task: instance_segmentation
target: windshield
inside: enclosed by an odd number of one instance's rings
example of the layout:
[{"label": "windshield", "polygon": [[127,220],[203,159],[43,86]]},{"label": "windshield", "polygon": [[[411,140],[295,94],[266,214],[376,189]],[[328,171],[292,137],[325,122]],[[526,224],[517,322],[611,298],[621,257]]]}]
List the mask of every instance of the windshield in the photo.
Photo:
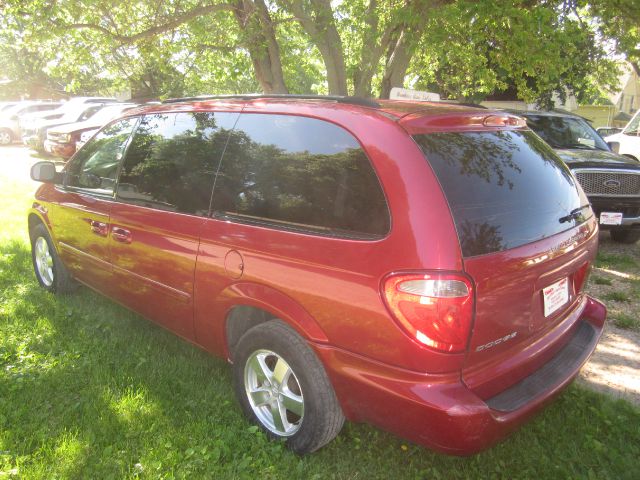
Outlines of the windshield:
[{"label": "windshield", "polygon": [[72,122],[79,121],[83,121],[87,119],[101,107],[98,105],[79,105],[74,107],[69,110],[65,109],[63,116],[59,119],[62,121],[68,121]]},{"label": "windshield", "polygon": [[133,107],[133,105],[128,105],[126,106],[120,105],[116,106],[112,106],[103,108],[93,115],[91,118],[92,123],[98,123],[96,124],[106,123],[120,114],[125,110]]},{"label": "windshield", "polygon": [[580,224],[592,215],[587,199],[568,169],[548,145],[531,131],[496,131],[490,132],[439,133],[421,134],[414,137],[437,176],[449,203],[464,256],[469,257],[513,248],[551,236]]},{"label": "windshield", "polygon": [[623,133],[627,135],[640,135],[640,109],[635,115],[629,122],[625,128],[624,127]]},{"label": "windshield", "polygon": [[600,150],[609,151],[608,147],[604,141],[594,129],[583,119],[572,117],[551,116],[543,115],[526,115],[525,117],[530,128],[541,137],[552,147],[558,149],[579,149]]}]

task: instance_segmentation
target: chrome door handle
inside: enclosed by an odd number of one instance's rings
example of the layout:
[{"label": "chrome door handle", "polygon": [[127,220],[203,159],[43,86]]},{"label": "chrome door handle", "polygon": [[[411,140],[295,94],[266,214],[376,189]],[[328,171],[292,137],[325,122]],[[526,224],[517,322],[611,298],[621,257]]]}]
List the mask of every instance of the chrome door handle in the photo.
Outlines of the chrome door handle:
[{"label": "chrome door handle", "polygon": [[131,243],[132,239],[131,232],[123,228],[119,227],[112,227],[111,231],[111,235],[114,240],[123,243]]}]

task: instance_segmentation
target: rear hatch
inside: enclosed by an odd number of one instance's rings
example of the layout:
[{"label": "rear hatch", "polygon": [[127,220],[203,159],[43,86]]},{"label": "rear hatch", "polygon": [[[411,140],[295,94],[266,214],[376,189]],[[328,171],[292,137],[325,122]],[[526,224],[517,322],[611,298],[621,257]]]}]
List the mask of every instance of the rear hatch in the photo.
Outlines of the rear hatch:
[{"label": "rear hatch", "polygon": [[577,326],[578,314],[585,299],[581,291],[597,247],[597,225],[587,199],[569,170],[548,145],[532,132],[524,128],[490,129],[467,125],[467,129],[450,132],[412,133],[438,178],[449,203],[459,238],[466,273],[472,278],[475,288],[475,315],[462,375],[466,384],[483,398],[492,396],[524,378],[561,349]]}]

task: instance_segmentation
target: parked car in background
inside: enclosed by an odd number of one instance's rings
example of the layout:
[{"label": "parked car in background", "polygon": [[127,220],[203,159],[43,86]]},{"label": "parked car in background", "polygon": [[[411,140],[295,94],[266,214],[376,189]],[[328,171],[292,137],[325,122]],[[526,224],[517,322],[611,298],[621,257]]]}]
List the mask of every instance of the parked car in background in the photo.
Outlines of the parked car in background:
[{"label": "parked car in background", "polygon": [[241,407],[251,420],[298,453],[312,452],[335,438],[346,419],[369,422],[414,441],[447,453],[470,454],[494,444],[547,405],[575,376],[597,346],[606,316],[605,307],[582,290],[597,251],[598,223],[580,186],[553,150],[527,127],[523,119],[503,112],[459,106],[335,97],[262,95],[173,101],[131,110],[96,133],[58,173],[53,162],[39,162],[32,167],[32,179],[45,182],[37,191],[28,218],[35,275],[43,288],[56,294],[71,291],[78,280],[232,363],[234,385]]},{"label": "parked car in background", "polygon": [[612,152],[607,144],[589,124],[586,120],[581,117],[557,112],[516,112],[526,119],[528,126],[548,143],[567,164],[579,182],[588,197],[594,211],[598,215],[601,228],[608,229],[614,242],[633,243],[640,239],[640,163],[627,157]]},{"label": "parked car in background", "polygon": [[95,129],[87,130],[83,132],[80,136],[79,140],[76,143],[76,152],[100,130],[97,128]]},{"label": "parked car in background", "polygon": [[640,108],[621,132],[607,137],[604,139],[609,143],[616,144],[615,149],[620,154],[631,158],[637,162],[640,162]]},{"label": "parked car in background", "polygon": [[624,129],[617,127],[598,127],[597,129],[596,127],[596,132],[603,138],[607,136],[615,134],[620,132]]},{"label": "parked car in background", "polygon": [[15,101],[3,101],[1,102],[0,103],[0,114],[5,110],[17,104],[19,102]]},{"label": "parked car in background", "polygon": [[95,103],[71,103],[65,104],[61,110],[62,114],[59,118],[49,119],[37,119],[30,122],[30,126],[23,126],[23,143],[33,149],[39,152],[44,152],[44,144],[48,130],[53,127],[87,120],[103,107],[106,104]]},{"label": "parked car in background", "polygon": [[35,101],[22,101],[0,112],[0,144],[3,145],[11,144],[12,142],[20,140],[22,136],[22,132],[20,124],[20,116],[30,113],[56,109],[62,104],[59,102]]},{"label": "parked car in background", "polygon": [[72,156],[76,151],[76,143],[84,132],[89,131],[95,132],[95,131],[127,110],[137,106],[137,104],[129,103],[121,104],[107,104],[88,119],[80,122],[65,124],[50,128],[47,133],[47,139],[44,143],[44,150],[48,153],[66,160]]}]

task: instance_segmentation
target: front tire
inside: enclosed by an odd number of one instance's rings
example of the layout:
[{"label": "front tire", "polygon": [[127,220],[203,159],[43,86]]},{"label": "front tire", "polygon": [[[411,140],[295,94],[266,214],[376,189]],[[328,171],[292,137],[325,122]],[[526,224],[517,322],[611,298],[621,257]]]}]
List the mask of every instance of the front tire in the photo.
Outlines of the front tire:
[{"label": "front tire", "polygon": [[233,369],[234,389],[244,412],[250,419],[264,429],[269,436],[276,439],[285,439],[288,447],[300,454],[310,453],[320,448],[337,436],[344,423],[344,417],[332,386],[321,363],[306,342],[293,330],[280,320],[272,320],[253,327],[242,336],[233,355],[234,361]]},{"label": "front tire", "polygon": [[50,236],[44,225],[40,223],[35,226],[31,232],[32,259],[35,275],[40,285],[45,289],[53,293],[69,293],[75,290],[77,285],[68,271],[61,261],[56,251]]},{"label": "front tire", "polygon": [[627,228],[625,229],[612,229],[610,232],[611,238],[616,242],[628,244],[632,244],[636,242],[640,239],[640,228],[634,229]]}]

